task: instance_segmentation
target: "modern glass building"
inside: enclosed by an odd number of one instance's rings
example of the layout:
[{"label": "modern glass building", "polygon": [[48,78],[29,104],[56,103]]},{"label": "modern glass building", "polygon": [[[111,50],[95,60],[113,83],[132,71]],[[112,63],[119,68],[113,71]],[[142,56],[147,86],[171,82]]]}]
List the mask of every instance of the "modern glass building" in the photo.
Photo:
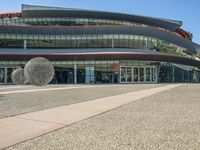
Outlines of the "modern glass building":
[{"label": "modern glass building", "polygon": [[200,50],[200,46],[192,41],[192,34],[180,28],[183,22],[179,21],[127,14],[110,12],[88,10],[52,7],[26,5],[22,5],[22,11],[13,13],[0,13],[0,83],[11,83],[11,74],[14,68],[23,68],[27,61],[34,57],[40,56],[49,59],[53,64],[55,68],[55,74],[52,83],[107,83],[146,83],[175,82],[200,82],[200,62],[199,58]]}]

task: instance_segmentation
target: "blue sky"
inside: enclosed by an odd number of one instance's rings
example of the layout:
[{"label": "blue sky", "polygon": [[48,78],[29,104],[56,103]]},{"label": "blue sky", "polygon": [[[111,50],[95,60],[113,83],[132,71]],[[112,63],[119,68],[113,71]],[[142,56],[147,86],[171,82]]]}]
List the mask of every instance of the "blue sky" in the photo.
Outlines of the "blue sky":
[{"label": "blue sky", "polygon": [[179,20],[183,21],[183,25],[182,28],[189,31],[193,33],[194,37],[193,41],[199,43],[200,45],[200,13],[199,9],[200,5],[200,0],[2,0],[0,7],[0,12],[19,11],[21,10],[21,4],[31,4],[40,5],[55,6],[62,7],[77,8],[81,8],[97,10],[101,10],[119,12],[134,14],[156,17],[158,17],[172,19]]}]

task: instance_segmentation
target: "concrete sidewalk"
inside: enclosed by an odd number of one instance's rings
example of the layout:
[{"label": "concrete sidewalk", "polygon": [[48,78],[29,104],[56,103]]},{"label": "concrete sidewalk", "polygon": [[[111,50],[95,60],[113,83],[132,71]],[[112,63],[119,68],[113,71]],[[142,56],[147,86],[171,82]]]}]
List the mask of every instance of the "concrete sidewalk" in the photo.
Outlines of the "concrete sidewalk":
[{"label": "concrete sidewalk", "polygon": [[65,106],[44,110],[40,111],[17,116],[3,119],[0,120],[0,149],[10,146],[41,135],[55,130],[66,126],[85,119],[89,118],[102,113],[118,107],[152,95],[166,90],[180,86],[182,84],[178,84],[174,85],[169,85],[162,87],[155,88],[124,94],[94,100],[76,104]]}]

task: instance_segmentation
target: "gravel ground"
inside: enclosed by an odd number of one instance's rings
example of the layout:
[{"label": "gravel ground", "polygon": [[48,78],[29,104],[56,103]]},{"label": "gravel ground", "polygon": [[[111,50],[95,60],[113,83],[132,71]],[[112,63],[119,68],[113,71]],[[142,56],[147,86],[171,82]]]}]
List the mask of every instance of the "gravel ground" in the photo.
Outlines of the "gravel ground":
[{"label": "gravel ground", "polygon": [[190,150],[199,150],[200,146],[200,85],[183,85],[183,86],[157,94],[149,97],[121,107],[86,120],[79,122],[67,127],[27,141],[9,148],[9,150],[29,150],[33,149],[36,150],[40,149],[44,150],[48,149],[49,150],[57,149],[62,150],[91,150],[126,150],[137,149],[141,150],[152,149],[167,150],[171,149]]},{"label": "gravel ground", "polygon": [[[82,87],[80,88],[72,89],[68,89],[52,91],[35,92],[14,94],[2,95],[0,93],[0,118],[2,118],[20,114],[25,113],[51,108],[66,105],[83,102],[89,100],[116,95],[134,91],[163,86],[161,83],[161,85],[155,84],[134,84],[135,85],[131,84],[127,85],[91,85],[65,86],[68,87]],[[25,87],[9,89],[11,91],[31,89],[37,89],[37,87],[32,86],[25,86]],[[66,87],[64,86],[59,86],[55,85],[55,86],[42,87],[38,87],[40,89],[45,88],[62,87]],[[4,91],[0,88],[0,92]]]}]

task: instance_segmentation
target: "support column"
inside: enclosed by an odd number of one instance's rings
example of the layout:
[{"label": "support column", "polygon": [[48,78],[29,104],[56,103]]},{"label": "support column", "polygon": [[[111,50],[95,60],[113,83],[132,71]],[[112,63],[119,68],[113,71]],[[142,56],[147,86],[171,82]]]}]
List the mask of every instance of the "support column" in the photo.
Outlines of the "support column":
[{"label": "support column", "polygon": [[154,82],[152,75],[153,76],[152,70],[151,72],[152,67],[150,67],[150,82]]},{"label": "support column", "polygon": [[175,79],[174,70],[175,72],[174,67],[175,66],[172,66],[172,81],[174,84]]},{"label": "support column", "polygon": [[144,67],[144,82],[146,82],[146,67]]},{"label": "support column", "polygon": [[184,80],[184,71],[182,69],[182,82],[186,82]]},{"label": "support column", "polygon": [[23,48],[26,49],[27,49],[27,40],[24,40]]},{"label": "support column", "polygon": [[189,70],[187,70],[187,82],[190,82],[189,75]]},{"label": "support column", "polygon": [[193,75],[192,79],[192,83],[193,81],[195,84],[196,80],[196,75],[195,66],[192,71],[192,77]]},{"label": "support column", "polygon": [[114,48],[114,36],[112,39],[112,48]]},{"label": "support column", "polygon": [[78,65],[74,64],[74,84],[77,84],[77,66]]},{"label": "support column", "polygon": [[7,83],[7,68],[4,68],[4,83]]},{"label": "support column", "polygon": [[148,48],[148,42],[146,38],[145,42],[145,46],[147,50]]},{"label": "support column", "polygon": [[155,70],[156,68],[156,82],[154,83],[159,83],[160,81],[159,77],[160,71],[161,66],[159,65],[160,66],[156,66]]}]

